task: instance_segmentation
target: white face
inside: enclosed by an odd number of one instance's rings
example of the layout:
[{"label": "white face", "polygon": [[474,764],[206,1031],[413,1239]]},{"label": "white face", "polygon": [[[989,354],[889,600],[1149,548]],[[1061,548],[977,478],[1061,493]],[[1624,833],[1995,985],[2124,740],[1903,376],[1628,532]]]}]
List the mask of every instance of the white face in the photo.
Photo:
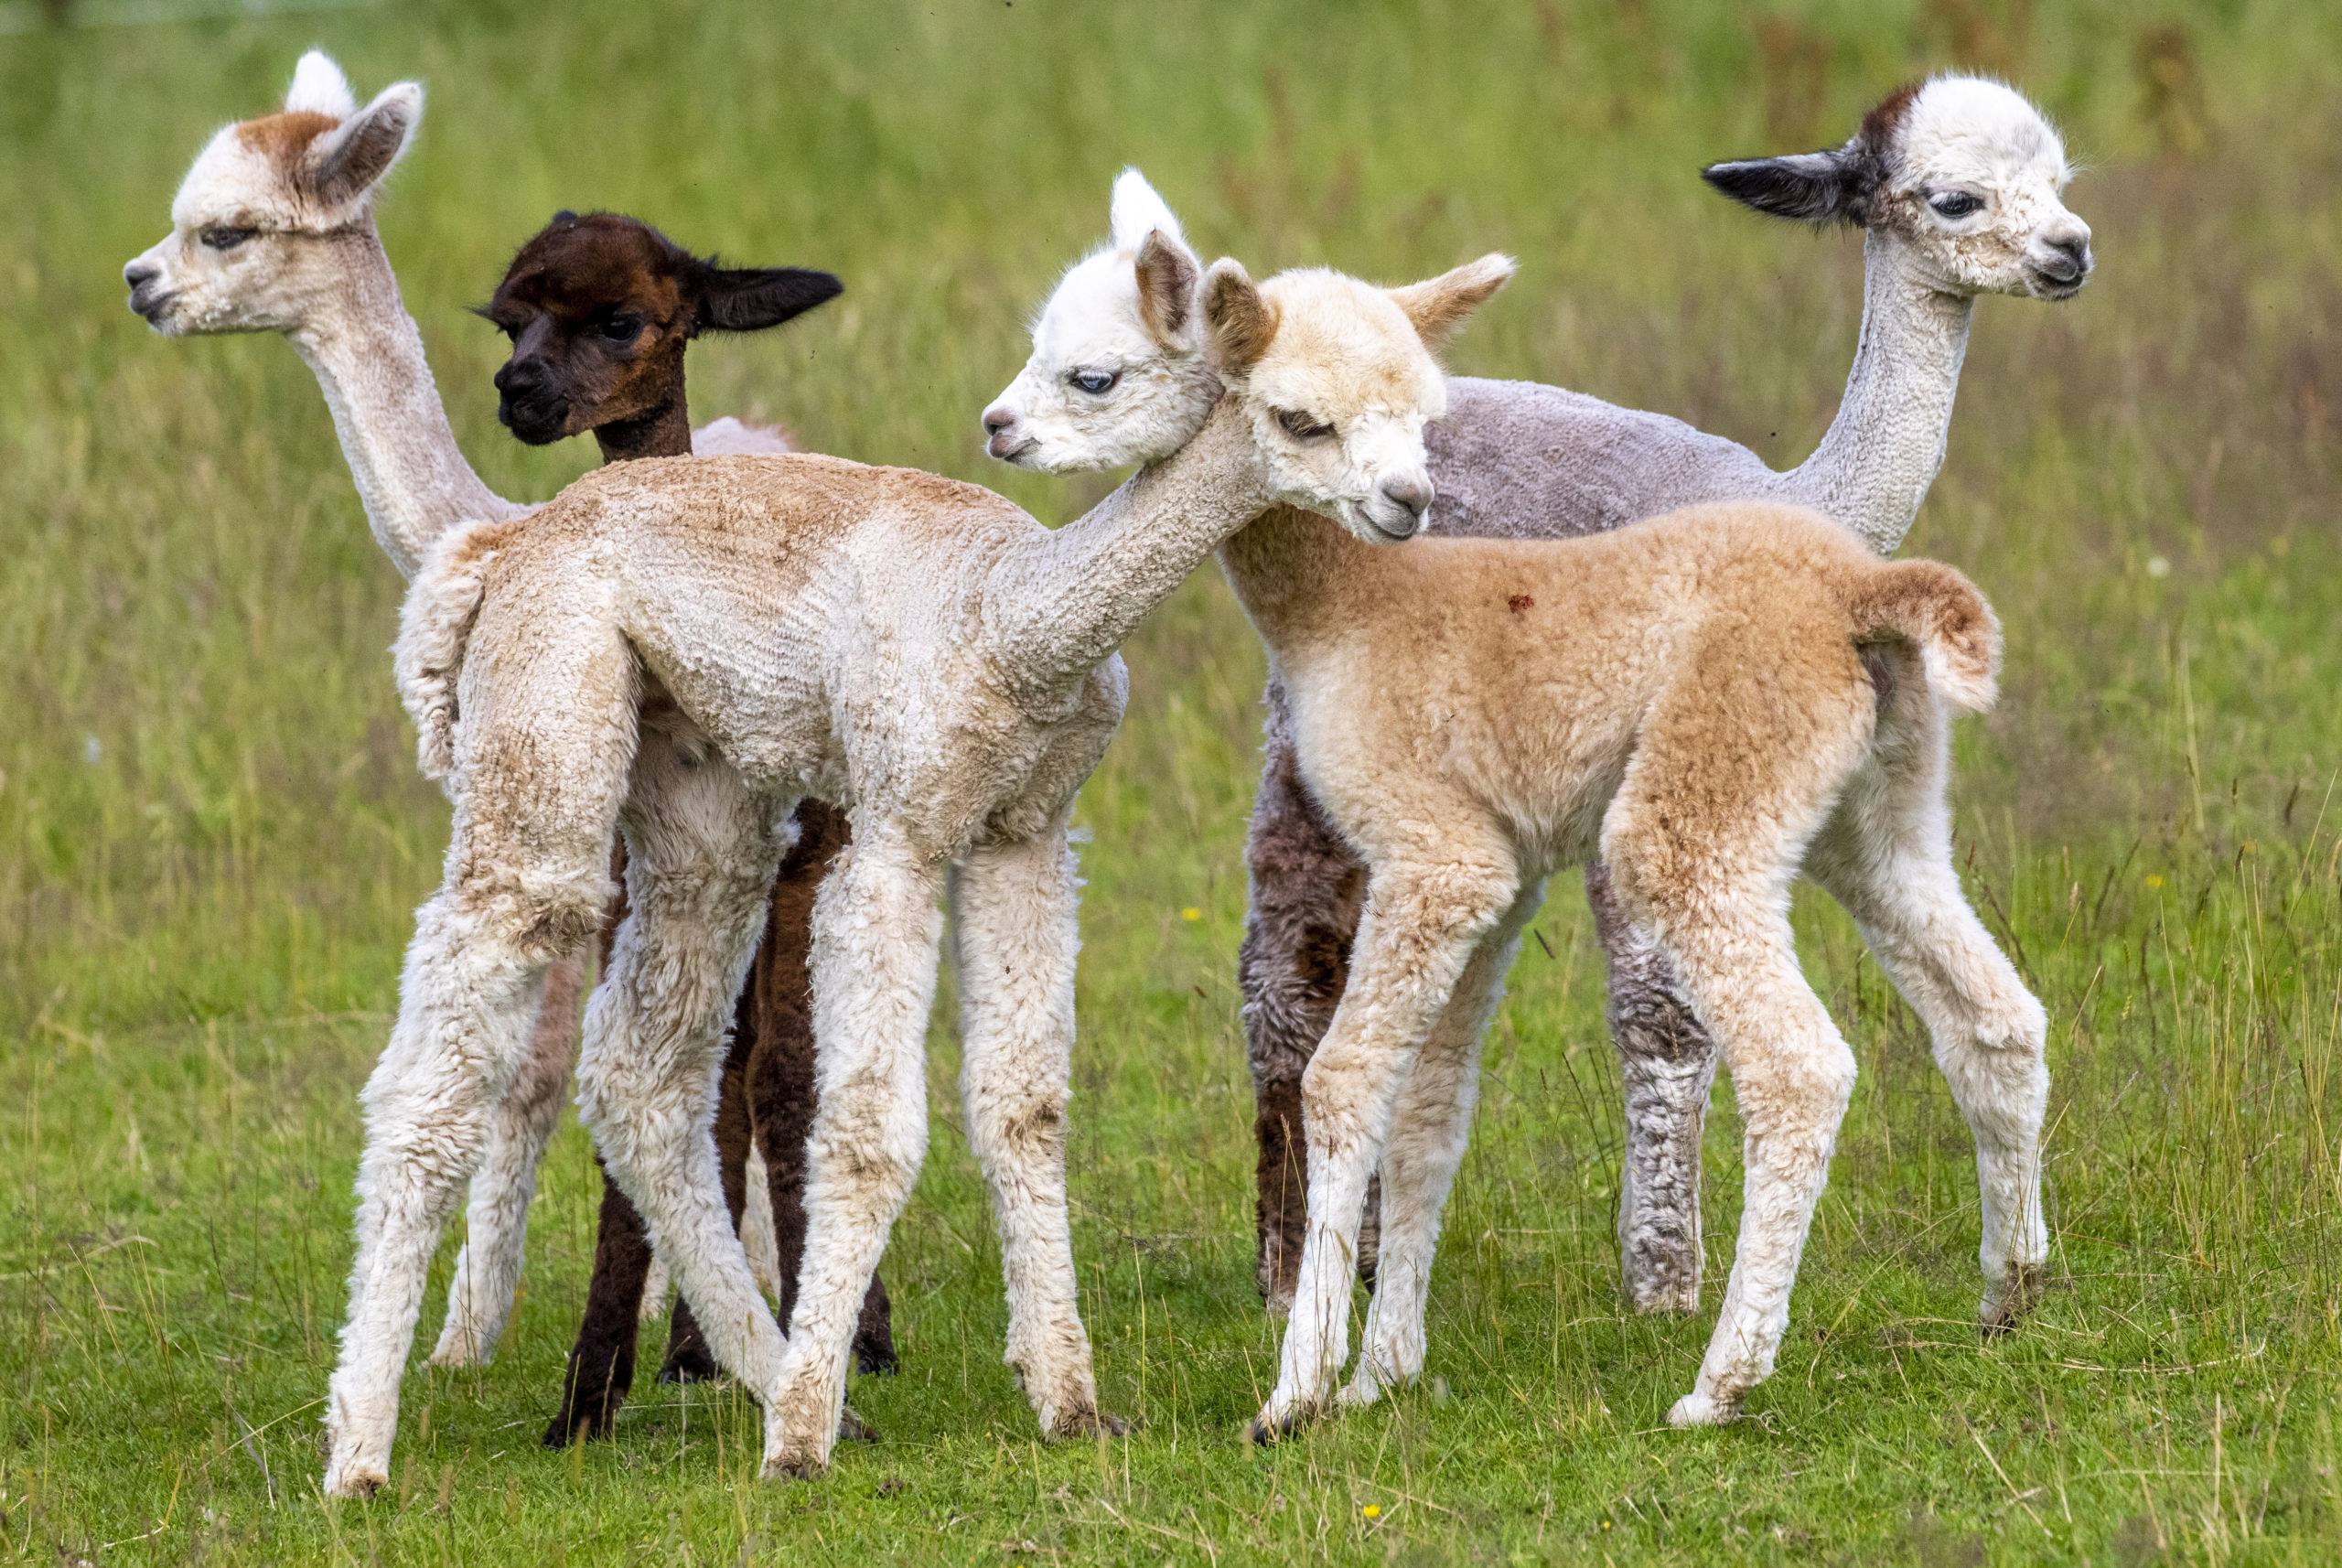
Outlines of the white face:
[{"label": "white face", "polygon": [[1191,303],[1185,341],[1163,342],[1143,318],[1134,248],[1102,250],[1077,264],[1061,281],[1035,325],[1033,355],[983,415],[989,455],[1020,467],[1051,474],[1155,462],[1177,450],[1199,430],[1220,392],[1220,384],[1205,354]]},{"label": "white face", "polygon": [[365,225],[374,192],[410,141],[422,111],[422,91],[410,82],[392,86],[360,111],[333,62],[315,51],[302,59],[284,111],[220,130],[198,157],[172,203],[172,232],[124,266],[130,307],[165,335],[298,329],[338,267],[329,241]]},{"label": "white face", "polygon": [[1913,99],[1896,138],[1893,172],[1876,220],[1911,242],[1913,257],[1931,286],[1960,294],[2000,293],[2060,300],[2079,292],[2093,263],[2090,230],[2061,200],[2069,173],[2058,134],[2021,96],[1998,83],[1952,76],[1931,81]]}]

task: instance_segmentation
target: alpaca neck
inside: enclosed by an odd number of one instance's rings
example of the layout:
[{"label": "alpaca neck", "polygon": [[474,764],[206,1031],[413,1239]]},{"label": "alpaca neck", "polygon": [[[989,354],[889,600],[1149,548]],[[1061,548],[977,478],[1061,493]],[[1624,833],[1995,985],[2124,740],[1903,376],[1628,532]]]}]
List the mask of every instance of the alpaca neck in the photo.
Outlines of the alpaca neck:
[{"label": "alpaca neck", "polygon": [[525,510],[497,496],[476,475],[457,447],[426,361],[417,327],[403,308],[395,279],[371,221],[317,241],[338,248],[330,271],[333,282],[289,338],[318,380],[375,537],[403,576],[413,577],[438,534],[460,521],[513,516]]},{"label": "alpaca neck", "polygon": [[1841,406],[1822,441],[1807,461],[1787,476],[1791,495],[1850,526],[1883,554],[1898,548],[1943,461],[1948,431],[1972,315],[1973,299],[1932,288],[1918,279],[1902,242],[1873,230],[1866,233],[1864,307],[1857,350]]},{"label": "alpaca neck", "polygon": [[594,433],[605,463],[655,457],[687,456],[693,451],[693,434],[688,418],[686,395],[680,387],[671,402],[639,418],[596,426]]},{"label": "alpaca neck", "polygon": [[1261,470],[1249,414],[1233,394],[1221,397],[1197,435],[1174,456],[1142,468],[1080,520],[1022,543],[997,564],[986,610],[1005,667],[1036,691],[1058,695],[1087,679],[1222,541],[1269,507],[1273,497]]},{"label": "alpaca neck", "polygon": [[1295,507],[1277,504],[1230,538],[1218,553],[1221,567],[1245,613],[1274,659],[1295,644],[1315,614],[1340,613],[1334,578],[1370,568],[1384,548],[1363,543],[1329,518]]}]

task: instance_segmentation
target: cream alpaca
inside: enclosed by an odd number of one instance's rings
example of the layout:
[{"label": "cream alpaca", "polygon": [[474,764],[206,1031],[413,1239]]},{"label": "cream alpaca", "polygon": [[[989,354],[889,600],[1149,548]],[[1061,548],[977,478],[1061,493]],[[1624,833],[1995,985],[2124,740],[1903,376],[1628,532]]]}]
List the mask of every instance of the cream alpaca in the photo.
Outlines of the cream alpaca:
[{"label": "cream alpaca", "polygon": [[[132,308],[166,337],[268,331],[283,333],[317,377],[375,537],[402,575],[411,578],[440,533],[461,521],[524,516],[531,508],[498,496],[478,478],[457,446],[426,360],[374,226],[372,208],[385,178],[411,144],[424,111],[424,90],[414,81],[392,84],[361,109],[338,65],[314,49],[301,58],[281,112],[222,128],[198,156],[172,203],[172,233],[124,266]],[[485,1363],[501,1335],[522,1270],[527,1212],[576,1049],[576,1018],[585,966],[580,955],[551,972],[531,1054],[499,1108],[489,1151],[471,1184],[465,1247],[458,1256],[434,1365]],[[777,430],[725,417],[693,432],[694,451],[712,454],[791,451]],[[757,1175],[743,1225],[765,1237],[759,1257],[771,1259],[769,1204]],[[645,1306],[663,1303],[665,1287],[653,1282]]]},{"label": "cream alpaca", "polygon": [[[1864,295],[1860,339],[1838,414],[1815,452],[1795,469],[1776,473],[1746,448],[1671,419],[1538,383],[1450,378],[1450,413],[1426,433],[1436,497],[1424,527],[1434,536],[1556,539],[1596,532],[1698,501],[1763,498],[1817,507],[1887,554],[1898,546],[1941,462],[1974,301],[1981,293],[2061,301],[2079,289],[2091,268],[2090,231],[2059,199],[2068,174],[2057,132],[2022,96],[1997,83],[1950,75],[1889,95],[1844,145],[1821,153],[1713,165],[1704,177],[1722,192],[1769,214],[1864,229]],[[1263,768],[1246,845],[1252,895],[1238,969],[1257,1102],[1259,1283],[1273,1311],[1290,1303],[1305,1230],[1297,1156],[1301,1075],[1340,1001],[1364,871],[1302,784],[1281,685],[1269,681]],[[1618,1219],[1626,1294],[1640,1310],[1695,1310],[1701,1276],[1699,1145],[1715,1060],[1714,1047],[1619,912],[1598,866],[1588,867],[1586,888],[1610,972],[1610,1020],[1622,1071],[1627,1145]],[[1024,402],[1082,432],[1182,432],[1200,421],[1217,389],[1196,380],[1198,344],[1176,354],[1151,345],[1116,298],[1112,266],[1101,255],[1071,272],[1039,327],[1034,367],[986,416],[997,456],[1035,440],[1017,418]],[[1178,231],[1159,199],[1133,172],[1116,187],[1116,248],[1130,252],[1151,224]],[[1116,463],[1155,447],[1118,434],[1076,456],[1077,463]],[[1044,443],[1016,459],[1045,469],[1056,461]],[[1371,1199],[1360,1268],[1374,1258]]]},{"label": "cream alpaca", "polygon": [[[1062,1132],[1072,1045],[1076,885],[1066,825],[1073,797],[1118,723],[1127,682],[1114,648],[1220,541],[1281,498],[1337,512],[1363,534],[1411,529],[1428,497],[1420,432],[1443,402],[1439,374],[1409,321],[1456,317],[1509,270],[1488,263],[1392,295],[1325,274],[1254,285],[1223,262],[1201,295],[1223,358],[1250,368],[1252,394],[1222,404],[1188,445],[1069,527],[1050,532],[992,493],[929,475],[817,457],[644,460],[590,474],[521,526],[490,522],[449,536],[410,593],[397,653],[403,693],[456,805],[445,885],[419,914],[391,1042],[364,1095],[368,1126],[349,1316],[328,1401],[328,1493],[370,1492],[387,1476],[401,1369],[441,1223],[482,1147],[496,1099],[526,1056],[525,1030],[547,967],[587,937],[604,904],[611,832],[626,832],[629,914],[587,1013],[578,1099],[608,1166],[663,1247],[717,1359],[765,1403],[767,1471],[808,1474],[827,1462],[862,1294],[925,1151],[924,1044],[946,886],[958,917],[967,1132],[990,1184],[1009,1295],[1008,1359],[1049,1435],[1101,1427],[1070,1251]],[[849,808],[853,840],[820,887],[811,954],[820,1105],[810,1146],[805,1257],[786,1342],[759,1302],[723,1208],[707,1129],[724,1031],[796,799],[810,792]],[[1153,294],[1183,328],[1197,295],[1186,252],[1157,245],[1140,257]],[[1345,422],[1340,441],[1296,437],[1279,420],[1305,404]]]},{"label": "cream alpaca", "polygon": [[[1789,883],[1802,868],[1850,908],[1880,961],[1935,1035],[1937,1056],[1979,1142],[1986,1325],[2007,1323],[2028,1304],[2046,1251],[2036,1153],[2046,1091],[2043,1013],[1964,903],[1952,865],[1944,798],[1949,714],[1989,703],[2000,640],[1990,610],[1965,578],[1934,563],[1882,564],[1820,513],[1774,502],[1697,507],[1594,539],[1542,543],[1435,539],[1386,550],[1284,506],[1230,538],[1220,557],[1286,692],[1301,776],[1369,875],[1348,990],[1303,1081],[1309,1226],[1277,1382],[1257,1426],[1269,1436],[1327,1402],[1348,1356],[1348,1310],[1366,1184],[1380,1167],[1383,1197],[1380,1272],[1349,1400],[1361,1403],[1422,1370],[1425,1294],[1442,1207],[1461,1158],[1477,1088],[1477,1046],[1524,928],[1552,870],[1602,855],[1638,938],[1671,961],[1701,1021],[1721,1043],[1746,1126],[1746,1203],[1731,1285],[1697,1385],[1671,1413],[1680,1425],[1727,1419],[1773,1366],[1799,1255],[1854,1073],[1852,1055],[1799,972],[1786,917]],[[1053,299],[1035,335],[1045,345],[1005,398],[1020,409],[1011,456],[1076,467],[1089,452],[1146,457],[1142,425],[1176,441],[1179,426],[1151,410],[1120,429],[1077,383],[1079,423],[1047,406],[1062,364],[1110,364],[1111,337],[1090,338]],[[1344,416],[1280,388],[1275,399],[1304,439],[1344,440]],[[1108,293],[1084,276],[1077,311],[1093,313]],[[1226,396],[1262,395],[1240,366]],[[1126,337],[1140,289],[1119,287]],[[1127,252],[1084,267],[1130,270]]]}]

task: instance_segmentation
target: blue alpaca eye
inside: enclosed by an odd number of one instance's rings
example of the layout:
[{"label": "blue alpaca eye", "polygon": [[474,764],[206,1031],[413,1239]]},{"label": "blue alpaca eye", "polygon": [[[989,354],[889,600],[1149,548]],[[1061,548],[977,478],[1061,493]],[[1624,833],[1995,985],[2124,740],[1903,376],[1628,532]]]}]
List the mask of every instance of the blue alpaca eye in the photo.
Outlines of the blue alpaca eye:
[{"label": "blue alpaca eye", "polygon": [[1119,378],[1117,373],[1104,371],[1085,369],[1074,371],[1068,378],[1069,383],[1083,392],[1092,395],[1101,395],[1115,385]]},{"label": "blue alpaca eye", "polygon": [[1950,191],[1931,199],[1931,206],[1939,216],[1950,220],[1964,218],[1981,210],[1984,204],[1979,197],[1966,191]]}]

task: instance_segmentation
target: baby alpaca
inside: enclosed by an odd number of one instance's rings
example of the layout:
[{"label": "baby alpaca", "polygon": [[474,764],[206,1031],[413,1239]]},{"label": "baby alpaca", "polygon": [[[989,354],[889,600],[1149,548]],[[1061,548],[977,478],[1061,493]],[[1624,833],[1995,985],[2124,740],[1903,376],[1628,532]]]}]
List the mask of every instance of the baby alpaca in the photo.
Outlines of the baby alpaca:
[{"label": "baby alpaca", "polygon": [[[947,886],[958,918],[967,1131],[991,1188],[1009,1296],[1008,1359],[1049,1436],[1114,1427],[1099,1411],[1070,1251],[1063,1149],[1073,1026],[1076,886],[1066,831],[1073,797],[1112,735],[1127,686],[1115,647],[1224,538],[1283,498],[1331,511],[1364,534],[1413,529],[1428,499],[1420,433],[1444,395],[1417,326],[1457,318],[1510,270],[1484,264],[1392,295],[1326,274],[1254,284],[1222,262],[1199,296],[1220,360],[1251,374],[1186,446],[1068,527],[1051,532],[992,493],[929,475],[811,456],[648,460],[590,474],[524,524],[485,523],[445,541],[407,601],[397,660],[428,770],[447,779],[455,822],[443,889],[420,910],[391,1042],[364,1094],[368,1129],[349,1319],[328,1398],[328,1494],[367,1494],[387,1477],[401,1370],[435,1240],[517,1063],[545,970],[599,924],[613,833],[627,837],[628,913],[587,1014],[578,1100],[612,1176],[642,1211],[721,1363],[765,1404],[767,1474],[819,1471],[835,1437],[858,1305],[925,1151],[924,1046]],[[809,1154],[805,1257],[787,1341],[764,1309],[725,1214],[710,1135],[725,1021],[747,967],[797,800],[810,793],[847,807],[854,832],[817,896],[811,950],[819,1101]],[[1165,247],[1142,256],[1167,331],[1185,331],[1197,303],[1192,260]],[[1291,423],[1303,405],[1343,421],[1338,441]]]},{"label": "baby alpaca", "polygon": [[[1348,988],[1302,1082],[1308,1229],[1277,1382],[1255,1426],[1265,1440],[1327,1404],[1348,1355],[1348,1312],[1368,1180],[1380,1169],[1383,1199],[1380,1269],[1350,1402],[1421,1373],[1427,1282],[1442,1209],[1463,1153],[1477,1088],[1478,1043],[1547,876],[1600,854],[1636,939],[1664,958],[1724,1054],[1746,1124],[1746,1200],[1732,1281],[1698,1383],[1671,1413],[1679,1425],[1726,1420],[1772,1368],[1798,1260],[1853,1077],[1853,1058],[1799,972],[1787,917],[1789,883],[1803,869],[1848,907],[1881,964],[1933,1032],[1938,1058],[1979,1144],[1987,1328],[2008,1324],[2031,1302],[2046,1251],[2036,1154],[2047,1090],[2043,1013],[1964,901],[1952,864],[1945,796],[1949,715],[1989,703],[1999,651],[1997,623],[1967,580],[1936,563],[1884,564],[1821,513],[1776,502],[1701,506],[1595,538],[1552,542],[1407,539],[1413,524],[1347,532],[1284,506],[1230,538],[1219,556],[1286,692],[1298,773],[1367,873]],[[1184,437],[1161,389],[1204,370],[1214,345],[1192,336],[1171,374],[1147,376],[1121,416],[1110,392],[1148,321],[1128,253],[1110,252],[1075,269],[1036,326],[1036,356],[987,419],[1010,460],[1058,469],[1144,458]],[[1270,394],[1296,441],[1346,440],[1346,416],[1286,386]],[[1220,364],[1230,398],[1263,396],[1245,366]]]},{"label": "baby alpaca", "polygon": [[[1980,294],[2062,301],[2079,290],[2092,265],[2090,229],[2059,199],[2068,173],[2057,131],[2015,91],[1975,78],[1941,77],[1886,98],[1846,145],[1821,153],[1714,165],[1704,176],[1722,193],[1781,218],[1864,229],[1864,301],[1859,342],[1838,414],[1817,449],[1795,469],[1776,473],[1746,448],[1672,420],[1549,386],[1452,377],[1450,413],[1426,435],[1436,498],[1426,529],[1433,535],[1552,539],[1599,532],[1693,502],[1761,497],[1819,508],[1885,555],[1898,547],[1941,463],[1974,302]],[[1295,761],[1283,686],[1271,678],[1263,769],[1246,851],[1252,891],[1239,971],[1258,1107],[1259,1279],[1273,1307],[1290,1301],[1304,1233],[1296,1138],[1302,1074],[1341,996],[1360,907],[1363,868],[1307,792]],[[1587,890],[1609,966],[1612,1028],[1625,1084],[1627,1146],[1619,1216],[1622,1278],[1638,1310],[1695,1310],[1701,1277],[1699,1141],[1715,1060],[1714,1045],[1670,984],[1659,957],[1638,944],[1597,865],[1588,867]]]},{"label": "baby alpaca", "polygon": [[[687,455],[699,446],[688,424],[685,347],[702,332],[768,329],[836,296],[841,286],[832,274],[795,268],[730,270],[699,259],[631,217],[562,212],[521,249],[482,315],[512,339],[512,354],[497,374],[500,420],[521,440],[538,446],[591,430],[607,461]],[[845,837],[844,819],[820,801],[800,804],[799,843],[776,886],[763,940],[736,1013],[714,1121],[720,1169],[736,1227],[746,1211],[760,1230],[743,1233],[752,1258],[765,1249],[785,1316],[794,1291],[802,1233],[803,1134],[811,1118],[812,1054],[803,977],[812,887]],[[643,1313],[653,1257],[639,1216],[617,1187],[606,1182],[586,1315],[565,1368],[560,1407],[543,1439],[553,1447],[607,1433],[631,1386],[638,1316]],[[714,1376],[716,1369],[687,1304],[677,1304],[661,1380],[685,1381]],[[894,1359],[884,1287],[873,1277],[855,1349],[864,1369],[891,1369]],[[614,906],[604,944],[623,914]],[[749,1163],[751,1138],[764,1160]],[[612,875],[624,876],[622,848]]]}]

